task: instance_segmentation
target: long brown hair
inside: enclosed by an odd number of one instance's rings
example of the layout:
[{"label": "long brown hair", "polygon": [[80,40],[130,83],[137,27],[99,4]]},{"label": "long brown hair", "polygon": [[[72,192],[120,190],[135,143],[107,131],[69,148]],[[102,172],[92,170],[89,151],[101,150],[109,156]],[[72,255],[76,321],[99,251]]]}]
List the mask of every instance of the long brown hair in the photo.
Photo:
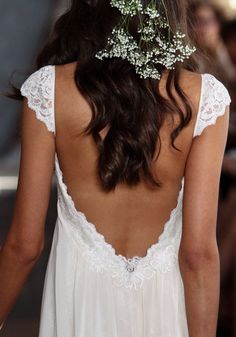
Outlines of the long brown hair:
[{"label": "long brown hair", "polygon": [[[58,65],[77,61],[77,67],[74,75],[74,79],[78,88],[91,107],[92,113],[91,121],[84,131],[87,134],[91,134],[97,146],[99,153],[97,168],[98,175],[102,187],[107,191],[113,190],[118,183],[125,183],[129,185],[136,185],[143,176],[153,187],[161,187],[161,182],[153,177],[151,170],[153,160],[158,158],[161,146],[159,132],[166,115],[179,114],[180,122],[170,135],[172,146],[178,151],[174,143],[175,139],[181,131],[191,120],[192,112],[188,99],[180,86],[179,81],[180,72],[182,68],[196,70],[196,64],[192,57],[184,63],[176,64],[175,69],[169,72],[166,85],[168,100],[161,96],[158,86],[158,80],[150,79],[141,79],[135,72],[134,67],[125,60],[117,58],[102,60],[95,59],[95,54],[104,47],[108,36],[120,18],[120,12],[111,6],[108,0],[72,0],[70,8],[57,21],[50,37],[38,56],[37,61],[37,68],[50,64]],[[189,41],[190,28],[186,14],[187,4],[185,0],[162,0],[168,14],[168,18],[173,34],[178,28],[186,34],[186,41]],[[184,104],[184,110],[180,107],[172,93],[172,86]],[[137,19],[130,20],[129,29],[131,33],[137,31]],[[109,130],[104,140],[100,137],[99,132],[108,125]],[[164,72],[164,67],[158,65],[160,73]]]}]

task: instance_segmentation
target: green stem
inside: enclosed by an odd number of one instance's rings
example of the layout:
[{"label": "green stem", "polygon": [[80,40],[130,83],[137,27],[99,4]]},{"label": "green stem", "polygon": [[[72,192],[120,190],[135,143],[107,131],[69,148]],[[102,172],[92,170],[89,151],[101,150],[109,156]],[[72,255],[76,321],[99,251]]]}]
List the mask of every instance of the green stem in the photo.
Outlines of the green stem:
[{"label": "green stem", "polygon": [[166,18],[168,24],[168,28],[169,39],[170,41],[171,35],[170,37],[171,30],[173,34],[174,32],[170,24],[168,15],[168,11],[166,6],[163,0],[161,0],[162,5],[164,9]]}]

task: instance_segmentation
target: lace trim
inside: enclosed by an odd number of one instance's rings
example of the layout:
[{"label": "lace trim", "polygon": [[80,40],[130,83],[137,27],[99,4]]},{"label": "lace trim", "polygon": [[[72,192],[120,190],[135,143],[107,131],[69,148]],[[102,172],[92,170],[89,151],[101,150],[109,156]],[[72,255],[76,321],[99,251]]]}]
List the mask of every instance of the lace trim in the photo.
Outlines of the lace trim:
[{"label": "lace trim", "polygon": [[156,243],[149,247],[144,257],[135,256],[131,258],[127,258],[121,255],[117,255],[112,245],[106,242],[105,238],[101,233],[97,232],[95,225],[87,220],[85,214],[76,209],[75,205],[72,198],[68,193],[67,187],[63,181],[63,175],[59,165],[57,155],[55,155],[55,165],[58,182],[58,198],[60,209],[64,217],[68,220],[79,235],[77,236],[83,252],[82,255],[86,260],[90,270],[101,273],[108,272],[114,279],[114,283],[118,286],[137,289],[142,287],[144,280],[153,277],[157,270],[164,273],[172,270],[178,261],[178,244],[180,240],[182,229],[182,202],[184,179],[182,181],[182,185],[178,197],[177,205],[171,212],[169,219],[165,224],[164,229]]},{"label": "lace trim", "polygon": [[208,74],[204,74],[202,77],[202,83],[201,96],[198,114],[194,131],[194,137],[200,135],[206,127],[215,124],[218,117],[223,115],[225,112],[225,108],[231,103],[231,99],[227,90],[225,86],[212,75]]},{"label": "lace trim", "polygon": [[27,78],[23,84],[20,89],[22,96],[27,97],[28,101],[28,107],[35,111],[37,119],[44,122],[48,130],[55,133],[54,103],[55,72],[55,68],[52,64],[41,68],[33,73]]}]

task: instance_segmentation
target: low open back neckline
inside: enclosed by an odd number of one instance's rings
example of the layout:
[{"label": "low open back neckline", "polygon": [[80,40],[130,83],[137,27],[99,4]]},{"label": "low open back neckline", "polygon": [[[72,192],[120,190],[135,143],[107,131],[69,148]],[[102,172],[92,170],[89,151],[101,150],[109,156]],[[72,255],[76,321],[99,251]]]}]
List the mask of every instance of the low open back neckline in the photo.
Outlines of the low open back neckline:
[{"label": "low open back neckline", "polygon": [[107,242],[105,237],[102,233],[98,231],[96,225],[88,220],[87,216],[81,211],[76,207],[73,199],[71,195],[69,194],[67,185],[65,184],[62,170],[61,170],[57,154],[55,151],[55,159],[56,173],[59,180],[60,185],[64,191],[64,195],[68,202],[71,209],[76,216],[83,219],[84,223],[87,227],[100,241],[105,249],[110,252],[111,256],[116,260],[124,262],[129,265],[137,262],[144,261],[150,257],[154,251],[160,247],[162,239],[163,239],[166,232],[168,226],[174,217],[178,209],[183,191],[184,183],[184,177],[182,177],[181,182],[181,187],[178,194],[176,205],[170,212],[169,219],[163,224],[163,229],[155,242],[148,247],[144,256],[140,256],[136,255],[129,258],[121,254],[118,254],[113,246],[108,242]]}]

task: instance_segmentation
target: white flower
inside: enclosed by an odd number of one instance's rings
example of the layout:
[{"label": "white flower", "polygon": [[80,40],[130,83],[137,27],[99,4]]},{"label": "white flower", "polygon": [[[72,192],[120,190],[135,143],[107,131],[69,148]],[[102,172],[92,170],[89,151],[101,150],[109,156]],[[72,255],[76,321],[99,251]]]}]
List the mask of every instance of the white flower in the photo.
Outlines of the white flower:
[{"label": "white flower", "polygon": [[[185,34],[178,30],[172,37],[167,39],[166,36],[170,36],[170,29],[167,18],[159,13],[155,7],[155,3],[153,0],[144,10],[140,0],[111,0],[111,6],[118,8],[124,17],[121,20],[119,25],[113,29],[110,37],[108,38],[106,47],[94,56],[100,59],[118,57],[128,60],[135,68],[136,73],[140,75],[141,78],[147,78],[160,79],[161,75],[157,68],[158,65],[162,65],[167,69],[173,69],[177,62],[183,62],[196,50],[194,46],[191,46],[185,43]],[[128,31],[128,22],[129,18],[138,14],[144,14],[149,17],[142,20],[142,18],[137,32],[140,34],[140,41],[139,45]],[[162,34],[163,29],[168,29],[167,34]]]},{"label": "white flower", "polygon": [[135,15],[138,13],[143,11],[143,7],[141,1],[139,0],[129,0],[131,1],[123,0],[111,0],[111,6],[114,7],[115,7],[120,10],[120,12],[124,15],[134,16]]},{"label": "white flower", "polygon": [[154,6],[151,4],[152,5],[148,5],[144,11],[145,14],[149,15],[150,19],[155,19],[160,17],[160,15]]}]

